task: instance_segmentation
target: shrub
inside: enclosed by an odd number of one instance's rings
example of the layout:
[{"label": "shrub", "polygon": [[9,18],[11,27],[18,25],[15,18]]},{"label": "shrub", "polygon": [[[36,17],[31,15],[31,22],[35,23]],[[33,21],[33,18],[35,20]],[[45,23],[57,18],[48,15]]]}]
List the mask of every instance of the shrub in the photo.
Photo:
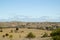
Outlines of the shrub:
[{"label": "shrub", "polygon": [[21,31],[22,34],[24,31]]},{"label": "shrub", "polygon": [[19,30],[19,28],[16,28],[16,30]]},{"label": "shrub", "polygon": [[44,30],[44,28],[42,27],[39,28],[42,30]]},{"label": "shrub", "polygon": [[35,38],[36,36],[32,34],[34,33],[30,32],[27,36],[28,37],[25,37],[30,39],[31,38]]},{"label": "shrub", "polygon": [[13,36],[14,35],[10,35],[9,38],[12,38]]},{"label": "shrub", "polygon": [[51,38],[54,40],[60,40],[60,36],[55,36]]},{"label": "shrub", "polygon": [[14,35],[11,35],[9,36],[10,40],[12,40],[13,36]]},{"label": "shrub", "polygon": [[10,35],[6,33],[5,35],[8,36]]},{"label": "shrub", "polygon": [[5,36],[6,35],[1,36],[4,38]]},{"label": "shrub", "polygon": [[2,28],[0,31],[1,32],[3,32]]},{"label": "shrub", "polygon": [[48,34],[46,33],[41,37],[48,37]]},{"label": "shrub", "polygon": [[50,35],[53,36],[58,36],[56,35],[60,36],[60,29],[55,29],[55,31],[54,29]]},{"label": "shrub", "polygon": [[13,30],[11,30],[11,33],[13,33]]},{"label": "shrub", "polygon": [[15,33],[17,33],[19,29],[18,26],[17,28],[16,26]]},{"label": "shrub", "polygon": [[58,29],[53,30],[51,34],[50,34],[53,40],[60,40],[60,28]]}]

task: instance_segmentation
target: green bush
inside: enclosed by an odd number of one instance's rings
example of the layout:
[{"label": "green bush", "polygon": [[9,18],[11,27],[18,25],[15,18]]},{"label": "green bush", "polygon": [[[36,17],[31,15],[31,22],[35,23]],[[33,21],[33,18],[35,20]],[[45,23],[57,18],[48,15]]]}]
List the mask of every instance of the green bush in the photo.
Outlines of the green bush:
[{"label": "green bush", "polygon": [[60,28],[58,29],[53,30],[51,34],[50,34],[53,40],[60,40]]},{"label": "green bush", "polygon": [[36,36],[32,34],[34,33],[30,32],[27,36],[26,38],[35,38]]}]

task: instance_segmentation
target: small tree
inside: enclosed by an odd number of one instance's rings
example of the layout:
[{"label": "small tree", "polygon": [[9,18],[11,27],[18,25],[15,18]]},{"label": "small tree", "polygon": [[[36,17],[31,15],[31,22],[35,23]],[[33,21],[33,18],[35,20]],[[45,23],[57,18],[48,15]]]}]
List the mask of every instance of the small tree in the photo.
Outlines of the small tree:
[{"label": "small tree", "polygon": [[31,32],[25,37],[30,39],[33,38],[37,37],[36,36],[32,34],[34,33]]}]

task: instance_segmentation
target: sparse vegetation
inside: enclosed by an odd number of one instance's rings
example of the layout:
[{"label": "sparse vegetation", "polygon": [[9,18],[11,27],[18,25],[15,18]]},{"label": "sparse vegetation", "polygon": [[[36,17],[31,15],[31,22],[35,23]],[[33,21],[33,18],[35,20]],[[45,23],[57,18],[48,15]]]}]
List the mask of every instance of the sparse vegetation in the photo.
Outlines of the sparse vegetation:
[{"label": "sparse vegetation", "polygon": [[[14,37],[13,38],[27,38],[27,39],[35,39],[35,36],[37,39],[39,37],[41,38],[42,35],[43,35],[43,37],[45,38],[45,37],[48,37],[46,36],[47,34],[44,33],[44,32],[47,32],[48,31],[49,33],[48,34],[50,34],[50,30],[49,29],[50,29],[50,27],[48,27],[48,30],[44,28],[46,28],[46,26],[40,26],[40,23],[38,24],[37,23],[34,23],[34,24],[30,23],[28,25],[25,25],[25,23],[18,26],[18,25],[14,27],[12,26],[13,24],[10,26],[1,28],[3,29],[2,31],[3,31],[1,35],[4,38],[5,37],[5,38],[8,38],[12,40],[12,38],[9,38],[10,35],[13,35]],[[43,33],[44,33],[44,36]],[[21,26],[21,25],[23,25]],[[24,26],[22,27],[22,26]],[[38,30],[38,29],[40,29]],[[17,23],[16,23],[17,24]],[[33,25],[33,26],[32,25]],[[20,27],[21,27],[21,28]],[[21,35],[20,35],[21,34]],[[42,34],[42,35],[41,34]]]},{"label": "sparse vegetation", "polygon": [[[46,30],[44,30],[32,29],[23,28],[19,28],[18,32],[20,33],[15,33],[14,29],[15,30],[17,29],[15,28],[3,28],[3,32],[1,33],[0,34],[1,35],[0,38],[2,36],[3,39],[1,40],[4,40],[6,38],[8,40],[16,40],[16,38],[20,40],[20,38],[24,38],[32,40],[32,39],[38,38],[36,37],[40,37],[42,36],[38,36],[45,32],[47,31]],[[12,35],[14,37],[11,38],[8,36]],[[12,29],[13,31],[13,33],[9,33],[11,32]],[[46,32],[48,32],[49,34],[49,31]],[[21,32],[22,32],[22,33],[21,34]],[[38,40],[39,39],[37,39],[37,40]]]}]

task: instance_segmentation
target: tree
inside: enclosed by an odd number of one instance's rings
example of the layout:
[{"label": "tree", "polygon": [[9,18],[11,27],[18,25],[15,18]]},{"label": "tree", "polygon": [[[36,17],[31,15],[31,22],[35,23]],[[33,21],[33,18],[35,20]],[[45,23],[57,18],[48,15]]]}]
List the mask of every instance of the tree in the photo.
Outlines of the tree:
[{"label": "tree", "polygon": [[30,39],[33,38],[37,37],[36,36],[32,34],[34,33],[31,32],[25,37]]},{"label": "tree", "polygon": [[60,28],[58,29],[53,30],[51,34],[50,34],[53,40],[60,40]]}]

